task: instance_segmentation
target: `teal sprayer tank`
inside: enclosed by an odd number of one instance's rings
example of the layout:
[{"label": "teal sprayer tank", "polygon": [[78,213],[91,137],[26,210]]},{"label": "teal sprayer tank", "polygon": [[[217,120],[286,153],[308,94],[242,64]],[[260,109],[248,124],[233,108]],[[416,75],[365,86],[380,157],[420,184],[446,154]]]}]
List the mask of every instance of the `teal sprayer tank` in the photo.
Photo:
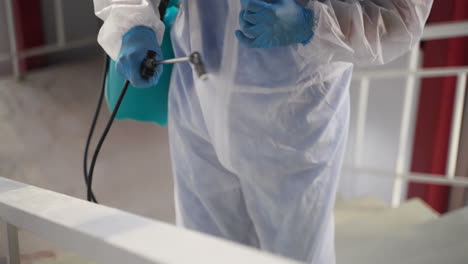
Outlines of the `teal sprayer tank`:
[{"label": "teal sprayer tank", "polygon": [[[130,84],[127,93],[117,114],[116,119],[119,120],[129,119],[144,122],[152,122],[162,126],[166,125],[168,121],[168,96],[172,70],[173,64],[163,65],[163,73],[158,84],[149,88],[135,88]],[[109,66],[106,78],[106,99],[110,110],[112,111],[118,99],[125,81],[115,70],[115,61],[109,59]],[[165,58],[174,58],[170,35],[170,31],[178,12],[178,8],[174,5],[167,8],[163,21],[166,27],[164,36],[161,47]]]}]

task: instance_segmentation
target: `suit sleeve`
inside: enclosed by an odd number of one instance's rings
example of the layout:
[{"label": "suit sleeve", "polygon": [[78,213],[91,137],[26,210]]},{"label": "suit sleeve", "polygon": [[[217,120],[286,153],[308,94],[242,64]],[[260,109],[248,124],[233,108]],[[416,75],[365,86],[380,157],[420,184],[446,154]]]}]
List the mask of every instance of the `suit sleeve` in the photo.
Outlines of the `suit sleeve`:
[{"label": "suit sleeve", "polygon": [[157,10],[160,0],[150,1],[152,0],[94,0],[94,7],[96,16],[103,20],[104,23],[99,32],[98,38],[98,42],[110,57],[114,60],[116,60],[120,51],[122,41],[122,37],[127,31],[136,26],[141,25],[146,26],[153,29],[157,36],[159,42],[161,42],[164,32],[164,25],[161,21]]},{"label": "suit sleeve", "polygon": [[431,9],[433,0],[310,0],[306,3],[306,7],[312,9],[315,15],[314,37],[309,44],[299,47],[299,51],[305,56],[320,60],[321,63],[336,61],[352,62],[361,66],[378,65],[390,62],[413,48],[419,41],[422,35],[425,24]]}]

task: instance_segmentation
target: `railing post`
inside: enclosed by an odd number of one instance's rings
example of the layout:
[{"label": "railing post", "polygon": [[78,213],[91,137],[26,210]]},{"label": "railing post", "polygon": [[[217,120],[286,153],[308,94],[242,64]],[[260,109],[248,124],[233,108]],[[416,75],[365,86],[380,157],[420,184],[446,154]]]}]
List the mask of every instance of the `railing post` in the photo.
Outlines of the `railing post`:
[{"label": "railing post", "polygon": [[366,122],[368,106],[369,92],[369,87],[370,83],[369,78],[365,77],[361,79],[358,102],[359,102],[357,114],[356,127],[355,145],[354,150],[354,166],[357,167],[361,166],[360,162],[363,154],[365,134],[366,128]]},{"label": "railing post", "polygon": [[60,47],[64,47],[66,43],[66,39],[65,26],[64,18],[63,5],[62,0],[55,0],[54,5],[55,17],[56,25],[57,45]]},{"label": "railing post", "polygon": [[[405,156],[409,142],[410,134],[412,108],[415,95],[415,90],[416,76],[412,75],[407,76],[403,102],[403,107],[400,126],[398,149],[396,163],[396,174],[392,190],[392,207],[396,208],[400,206],[404,180],[401,174],[405,173],[406,165],[407,160]],[[408,72],[416,72],[419,65],[419,44],[413,48],[409,55],[408,68]]]},{"label": "railing post", "polygon": [[6,9],[6,14],[8,30],[8,34],[10,49],[10,56],[12,64],[13,72],[14,75],[16,79],[21,79],[20,65],[17,42],[16,38],[15,25],[14,15],[13,8],[13,4],[12,0],[7,0],[5,1]]},{"label": "railing post", "polygon": [[456,88],[456,92],[452,122],[451,133],[450,138],[449,153],[447,162],[446,175],[449,179],[454,179],[456,171],[456,167],[458,158],[458,154],[460,141],[462,124],[463,120],[463,113],[464,109],[466,88],[467,80],[467,73],[463,74],[459,74]]},{"label": "railing post", "polygon": [[1,224],[1,230],[2,242],[6,243],[7,263],[8,264],[20,264],[19,239],[18,241],[18,231],[16,227],[8,223],[2,221]]}]

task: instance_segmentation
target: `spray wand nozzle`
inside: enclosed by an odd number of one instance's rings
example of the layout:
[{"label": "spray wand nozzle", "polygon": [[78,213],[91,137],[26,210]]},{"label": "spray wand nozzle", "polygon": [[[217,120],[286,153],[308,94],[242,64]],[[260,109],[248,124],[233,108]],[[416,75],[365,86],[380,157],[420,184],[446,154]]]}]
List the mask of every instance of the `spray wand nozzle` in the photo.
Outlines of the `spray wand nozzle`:
[{"label": "spray wand nozzle", "polygon": [[203,61],[199,52],[193,52],[190,56],[164,60],[157,61],[156,57],[157,53],[152,50],[148,50],[147,55],[145,59],[141,65],[141,74],[143,78],[147,79],[153,76],[155,72],[157,66],[161,64],[171,64],[183,62],[189,62],[193,65],[196,72],[199,78],[203,80],[207,78],[207,73],[205,69]]}]

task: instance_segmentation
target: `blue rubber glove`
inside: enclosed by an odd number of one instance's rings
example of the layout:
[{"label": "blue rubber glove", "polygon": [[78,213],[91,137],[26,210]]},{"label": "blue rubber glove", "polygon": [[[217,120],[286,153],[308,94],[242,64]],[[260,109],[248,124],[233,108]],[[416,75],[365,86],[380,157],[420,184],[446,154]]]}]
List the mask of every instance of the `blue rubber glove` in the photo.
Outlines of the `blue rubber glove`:
[{"label": "blue rubber glove", "polygon": [[157,66],[155,73],[152,78],[145,79],[141,77],[141,65],[147,54],[148,49],[157,52],[157,60],[162,60],[163,58],[161,49],[157,41],[157,38],[153,30],[144,26],[136,26],[128,31],[122,38],[122,44],[118,58],[116,62],[116,71],[124,78],[130,81],[133,86],[137,88],[147,88],[157,84],[162,74],[163,69],[162,65]]},{"label": "blue rubber glove", "polygon": [[264,0],[241,0],[243,9],[240,13],[239,22],[242,29],[235,32],[236,36],[240,42],[248,47],[255,48],[271,48],[284,47],[289,45],[301,43],[305,45],[311,40],[314,34],[313,30],[314,24],[314,14],[312,10],[303,7],[297,4],[295,0],[270,0],[267,2]]}]

